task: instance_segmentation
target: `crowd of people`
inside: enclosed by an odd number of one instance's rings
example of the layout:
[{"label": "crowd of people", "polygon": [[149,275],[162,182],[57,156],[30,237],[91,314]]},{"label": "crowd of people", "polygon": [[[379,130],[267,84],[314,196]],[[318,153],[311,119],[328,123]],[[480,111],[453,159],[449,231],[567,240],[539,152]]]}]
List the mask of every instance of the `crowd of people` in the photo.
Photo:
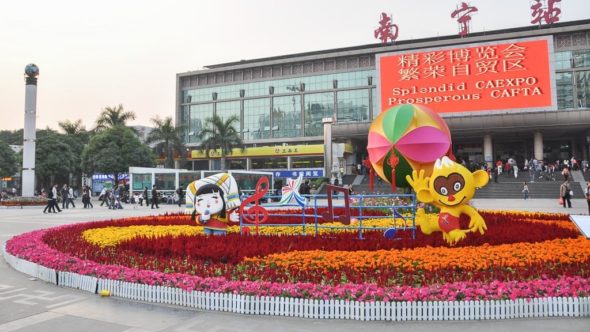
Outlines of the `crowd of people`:
[{"label": "crowd of people", "polygon": [[[177,204],[180,208],[184,199],[184,190],[179,186],[172,195],[163,195],[158,189],[154,184],[149,195],[147,186],[141,193],[137,192],[130,196],[124,185],[119,185],[112,189],[103,188],[98,197],[98,201],[100,201],[100,207],[104,206],[109,209],[123,209],[123,203],[128,204],[132,204],[134,208],[145,205],[147,207],[151,206],[152,209],[159,209],[159,203],[164,202],[168,204]],[[41,189],[36,195],[47,198],[47,203],[42,213],[57,213],[61,212],[65,209],[76,208],[75,201],[79,192],[74,190],[70,185],[64,184],[61,188],[55,183],[49,190]],[[92,201],[92,192],[89,186],[83,186],[81,192],[81,199],[84,209],[89,209],[94,208]]]}]

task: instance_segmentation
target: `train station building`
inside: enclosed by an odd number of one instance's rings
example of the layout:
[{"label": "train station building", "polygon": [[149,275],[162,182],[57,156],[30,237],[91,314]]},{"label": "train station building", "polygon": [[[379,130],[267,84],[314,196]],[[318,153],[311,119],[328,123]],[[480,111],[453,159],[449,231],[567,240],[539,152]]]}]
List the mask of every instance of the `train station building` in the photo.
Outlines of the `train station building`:
[{"label": "train station building", "polygon": [[[210,65],[201,70],[177,74],[176,121],[186,127],[185,140],[189,150],[189,157],[194,170],[212,170],[220,168],[219,155],[205,156],[198,151],[198,134],[203,127],[205,119],[215,113],[223,118],[235,115],[240,118],[239,131],[248,148],[244,151],[237,151],[228,157],[227,168],[255,170],[298,170],[320,176],[352,174],[367,155],[366,149],[368,130],[372,120],[384,110],[401,103],[421,104],[440,114],[451,128],[454,155],[474,165],[513,157],[521,166],[525,159],[534,158],[548,162],[572,158],[588,160],[590,143],[590,19],[543,26],[532,26],[474,33],[462,38],[457,35],[401,41],[386,45],[374,44]],[[325,129],[330,127],[332,144],[332,165],[326,165]],[[327,127],[323,120],[332,117],[333,123]]]}]

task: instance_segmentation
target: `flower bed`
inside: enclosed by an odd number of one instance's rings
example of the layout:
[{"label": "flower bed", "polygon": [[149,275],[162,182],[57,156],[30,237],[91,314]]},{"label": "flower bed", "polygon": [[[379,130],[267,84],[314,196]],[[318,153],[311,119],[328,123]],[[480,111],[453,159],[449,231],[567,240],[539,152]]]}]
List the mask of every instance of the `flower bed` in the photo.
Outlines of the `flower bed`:
[{"label": "flower bed", "polygon": [[12,207],[19,206],[19,207],[26,206],[42,206],[47,204],[47,198],[39,197],[18,197],[14,198],[10,198],[5,200],[1,200],[0,202],[0,206]]},{"label": "flower bed", "polygon": [[[455,247],[449,247],[440,236],[425,236],[418,231],[415,240],[404,230],[396,240],[385,239],[380,231],[366,230],[362,241],[352,229],[322,230],[322,236],[284,235],[296,227],[263,227],[261,236],[239,236],[235,224],[226,237],[203,236],[201,227],[193,224],[188,217],[180,215],[137,218],[78,224],[31,232],[15,237],[7,242],[7,251],[16,256],[54,269],[109,279],[178,287],[189,291],[193,290],[264,296],[268,295],[320,299],[341,299],[367,301],[486,300],[545,297],[550,296],[578,297],[590,294],[590,241],[583,239],[566,215],[481,211],[489,227],[485,235],[473,234]],[[394,221],[373,210],[373,219],[364,220],[363,224],[376,227],[390,226]],[[290,217],[275,216],[270,222],[275,224],[288,223]],[[294,218],[291,223],[299,223],[302,219]]]}]

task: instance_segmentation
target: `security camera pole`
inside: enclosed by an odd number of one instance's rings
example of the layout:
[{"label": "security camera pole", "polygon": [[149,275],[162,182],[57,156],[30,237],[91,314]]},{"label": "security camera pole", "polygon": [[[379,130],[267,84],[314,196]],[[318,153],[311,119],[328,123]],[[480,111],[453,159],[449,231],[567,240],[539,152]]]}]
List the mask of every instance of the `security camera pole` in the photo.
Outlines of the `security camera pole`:
[{"label": "security camera pole", "polygon": [[39,69],[36,65],[31,63],[25,67],[25,78],[26,82],[25,101],[25,114],[23,148],[22,181],[22,197],[34,197],[35,175],[35,156],[36,134],[36,108],[37,86],[37,77],[39,73]]}]

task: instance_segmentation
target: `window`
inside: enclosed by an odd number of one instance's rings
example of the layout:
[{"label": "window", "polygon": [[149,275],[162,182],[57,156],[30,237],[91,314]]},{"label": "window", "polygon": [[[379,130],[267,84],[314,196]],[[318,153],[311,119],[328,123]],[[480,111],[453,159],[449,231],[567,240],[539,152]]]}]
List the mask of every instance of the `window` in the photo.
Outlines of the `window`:
[{"label": "window", "polygon": [[366,121],[368,120],[369,112],[369,89],[364,89],[362,90],[357,90],[341,91],[337,93],[337,122]]},{"label": "window", "polygon": [[575,73],[576,77],[577,95],[577,100],[578,104],[577,107],[586,108],[590,107],[590,71],[580,71]]},{"label": "window", "polygon": [[144,190],[144,188],[148,188],[148,190],[151,190],[152,184],[152,178],[151,174],[132,174],[133,188],[131,189],[135,191]]},{"label": "window", "polygon": [[319,136],[323,135],[323,124],[322,119],[326,117],[332,117],[334,114],[334,93],[328,93],[307,94],[304,96],[305,108],[305,136]]},{"label": "window", "polygon": [[301,137],[301,95],[291,95],[293,96],[275,97],[273,100],[273,118],[272,135],[277,138],[284,137]]},{"label": "window", "polygon": [[574,96],[573,87],[572,72],[565,72],[563,73],[556,73],[556,85],[557,95],[558,109],[565,109],[574,107]]},{"label": "window", "polygon": [[204,127],[205,123],[205,119],[212,117],[213,113],[213,103],[207,104],[194,105],[190,106],[190,122],[188,128],[188,143],[197,143],[201,141],[197,137],[201,132]]},{"label": "window", "polygon": [[324,164],[323,157],[321,156],[306,156],[304,157],[292,157],[291,164],[292,164],[291,168],[295,169],[296,168],[323,168]]},{"label": "window", "polygon": [[246,140],[268,138],[270,137],[270,98],[262,98],[260,99],[244,100],[244,139]]},{"label": "window", "polygon": [[181,172],[183,173],[179,173],[179,186],[185,190],[188,185],[194,181],[198,180],[200,177],[200,172]]},{"label": "window", "polygon": [[[232,116],[236,116],[240,120],[240,101],[234,101],[232,102],[218,102],[216,109],[216,114],[225,121]],[[240,126],[241,119],[240,121],[233,124],[239,132]]]},{"label": "window", "polygon": [[566,51],[564,52],[556,52],[554,56],[555,65],[555,69],[558,70],[566,69],[570,69],[571,67],[572,52],[570,51]]},{"label": "window", "polygon": [[575,68],[590,67],[590,50],[577,50],[572,52],[572,57],[573,67]]},{"label": "window", "polygon": [[175,190],[175,183],[176,177],[175,173],[162,173],[160,174],[156,174],[155,177],[155,186],[156,184],[158,190],[162,190],[166,191],[171,190]]}]

